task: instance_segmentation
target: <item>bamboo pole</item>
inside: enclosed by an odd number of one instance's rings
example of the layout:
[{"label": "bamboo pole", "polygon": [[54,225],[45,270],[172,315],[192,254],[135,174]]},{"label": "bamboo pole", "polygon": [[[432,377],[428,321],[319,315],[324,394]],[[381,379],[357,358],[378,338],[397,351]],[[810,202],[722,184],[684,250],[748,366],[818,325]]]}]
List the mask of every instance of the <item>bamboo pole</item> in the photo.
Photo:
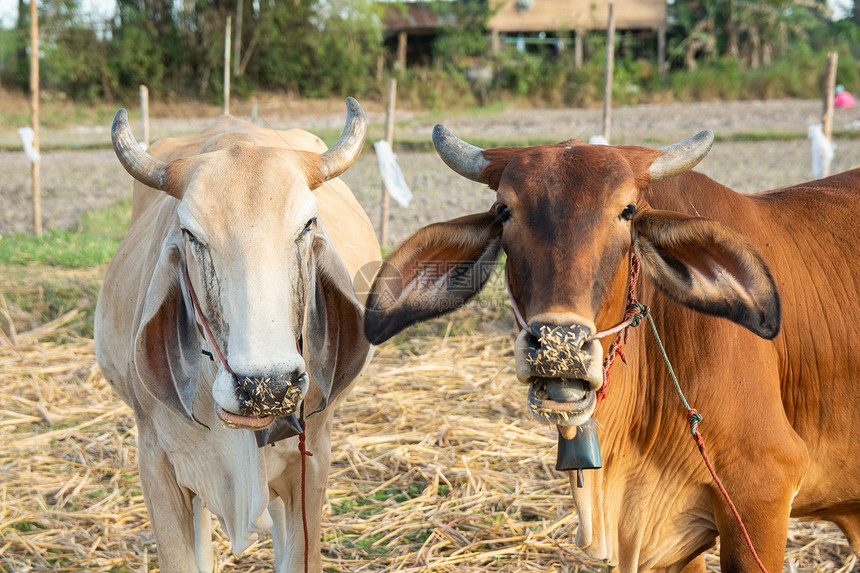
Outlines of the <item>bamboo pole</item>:
[{"label": "bamboo pole", "polygon": [[658,75],[661,80],[666,80],[668,69],[666,58],[666,23],[661,23],[657,30],[658,38]]},{"label": "bamboo pole", "polygon": [[[830,52],[827,56],[827,62],[823,102],[822,125],[822,131],[829,145],[832,140],[832,127],[833,123],[836,74],[838,59],[838,53],[834,52]],[[830,162],[826,161],[822,166],[823,168],[821,177],[825,177],[829,176],[830,166]]]},{"label": "bamboo pole", "polygon": [[224,114],[230,114],[230,49],[231,45],[230,38],[230,34],[232,26],[232,18],[229,14],[226,19],[225,36],[224,61]]},{"label": "bamboo pole", "polygon": [[836,72],[838,60],[838,54],[835,52],[829,52],[827,56],[826,65],[826,72],[823,99],[822,125],[824,134],[830,142],[832,135],[832,130],[836,77]]},{"label": "bamboo pole", "polygon": [[150,141],[149,103],[148,87],[142,84],[139,86],[141,113],[142,138],[144,148],[148,148]]},{"label": "bamboo pole", "polygon": [[603,135],[608,144],[610,141],[611,127],[612,92],[614,68],[615,21],[614,4],[610,3],[608,7],[607,39],[606,44],[606,59],[604,89],[603,114]]},{"label": "bamboo pole", "polygon": [[233,63],[234,67],[233,74],[239,76],[241,75],[240,65],[241,63],[241,37],[243,21],[243,0],[237,0],[236,17],[236,27],[234,37],[234,48]]},{"label": "bamboo pole", "polygon": [[401,30],[398,34],[397,61],[397,67],[396,71],[404,75],[406,71],[406,56],[408,36],[407,32],[405,30]]},{"label": "bamboo pole", "polygon": [[[395,115],[396,89],[397,83],[396,79],[392,78],[388,81],[386,116],[385,139],[393,147]],[[383,247],[388,244],[388,232],[390,213],[390,196],[384,182],[382,186],[381,207],[380,238],[380,242]]]},{"label": "bamboo pole", "polygon": [[37,0],[30,0],[30,81],[31,103],[31,127],[34,133],[33,140],[33,148],[37,158],[33,160],[31,165],[32,175],[32,191],[34,232],[37,237],[42,237],[41,191],[40,190],[40,159],[38,159],[40,150],[39,133],[39,46],[38,19],[38,5]]}]

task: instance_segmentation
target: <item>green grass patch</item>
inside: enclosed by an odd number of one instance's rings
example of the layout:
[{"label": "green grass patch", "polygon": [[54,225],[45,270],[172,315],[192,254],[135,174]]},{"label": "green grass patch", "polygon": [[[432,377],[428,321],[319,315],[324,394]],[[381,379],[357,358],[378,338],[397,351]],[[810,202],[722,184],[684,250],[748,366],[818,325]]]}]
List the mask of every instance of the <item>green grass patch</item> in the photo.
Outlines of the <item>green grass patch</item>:
[{"label": "green grass patch", "polygon": [[106,264],[117,249],[129,226],[131,211],[131,198],[120,201],[105,209],[84,214],[78,224],[72,230],[47,230],[41,238],[25,234],[13,234],[0,237],[0,264],[17,265],[37,265],[56,266],[68,268],[87,268]]},{"label": "green grass patch", "polygon": [[467,117],[469,118],[500,114],[504,113],[508,109],[509,104],[503,101],[499,101],[484,106],[470,107],[462,109],[436,110],[431,111],[416,117],[414,121],[421,122],[426,122],[430,121],[443,122],[458,117]]},{"label": "green grass patch", "polygon": [[[94,311],[104,267],[117,249],[129,226],[131,209],[131,199],[124,199],[102,210],[86,213],[72,230],[47,230],[41,238],[22,234],[13,234],[0,237],[0,274],[4,279],[0,284],[0,292],[8,308],[12,320],[19,333],[51,321],[73,310],[79,311],[66,326],[57,333],[59,337],[77,336],[92,337]],[[8,325],[3,324],[4,329],[8,335]]]}]

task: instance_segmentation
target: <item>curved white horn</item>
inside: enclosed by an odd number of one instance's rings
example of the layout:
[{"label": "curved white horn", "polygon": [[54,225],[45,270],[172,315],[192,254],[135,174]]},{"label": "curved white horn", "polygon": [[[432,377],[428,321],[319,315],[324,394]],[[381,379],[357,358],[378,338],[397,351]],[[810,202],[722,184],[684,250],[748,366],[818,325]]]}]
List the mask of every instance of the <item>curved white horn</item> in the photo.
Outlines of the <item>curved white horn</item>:
[{"label": "curved white horn", "polygon": [[443,124],[438,124],[434,127],[432,139],[437,152],[444,163],[457,173],[466,178],[477,182],[488,183],[482,177],[482,172],[489,162],[483,155],[484,150],[463,141],[456,137]]},{"label": "curved white horn", "polygon": [[651,181],[654,182],[672,177],[690,170],[702,160],[710,150],[714,140],[714,133],[710,130],[704,130],[689,139],[658,149],[665,153],[657,158],[651,165],[650,169]]},{"label": "curved white horn", "polygon": [[167,164],[151,156],[143,150],[131,131],[126,110],[122,108],[117,111],[112,124],[112,141],[115,152],[122,165],[133,178],[150,187],[164,191],[168,191]]},{"label": "curved white horn", "polygon": [[328,150],[322,154],[322,172],[326,181],[338,176],[347,170],[359,156],[364,143],[367,124],[367,117],[359,104],[353,97],[347,97],[347,116],[344,129],[338,141]]}]

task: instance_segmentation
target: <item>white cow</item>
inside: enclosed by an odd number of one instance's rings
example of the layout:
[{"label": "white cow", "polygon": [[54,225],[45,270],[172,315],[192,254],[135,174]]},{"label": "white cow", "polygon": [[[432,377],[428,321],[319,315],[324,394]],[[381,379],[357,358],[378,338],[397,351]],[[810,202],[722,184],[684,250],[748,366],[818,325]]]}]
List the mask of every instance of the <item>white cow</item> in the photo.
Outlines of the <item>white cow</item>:
[{"label": "white cow", "polygon": [[[346,126],[340,140],[328,151],[320,139],[302,130],[274,131],[225,115],[198,134],[158,141],[145,153],[135,141],[124,110],[118,111],[113,124],[114,151],[135,180],[131,228],[108,267],[96,309],[95,344],[99,366],[119,396],[133,408],[139,432],[139,468],[144,496],[157,543],[161,571],[213,571],[210,511],[218,517],[238,556],[264,531],[272,529],[277,572],[300,572],[307,558],[310,571],[320,572],[320,521],[328,469],[333,408],[370,360],[371,350],[362,333],[362,307],[351,281],[361,267],[380,258],[379,246],[369,220],[346,185],[336,178],[360,155],[367,121],[358,103],[349,97]],[[304,471],[297,437],[303,417],[308,452]]]}]

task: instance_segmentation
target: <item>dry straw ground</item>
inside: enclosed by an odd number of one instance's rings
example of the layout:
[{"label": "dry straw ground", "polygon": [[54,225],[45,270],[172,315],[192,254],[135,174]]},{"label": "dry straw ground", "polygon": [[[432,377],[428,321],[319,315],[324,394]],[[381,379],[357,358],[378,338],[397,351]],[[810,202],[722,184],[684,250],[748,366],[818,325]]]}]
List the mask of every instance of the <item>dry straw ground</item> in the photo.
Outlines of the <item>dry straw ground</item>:
[{"label": "dry straw ground", "polygon": [[[333,459],[323,526],[324,565],[327,571],[549,572],[604,571],[581,557],[572,540],[577,523],[566,478],[553,469],[555,444],[553,433],[528,419],[521,390],[513,377],[510,331],[492,335],[413,337],[380,347],[371,367],[340,410],[334,432]],[[75,338],[61,346],[50,341],[59,335],[68,340],[63,324],[74,319],[75,310],[50,324],[22,334],[0,337],[0,567],[4,571],[158,571],[157,556],[136,472],[136,433],[131,412],[111,391],[95,364],[92,339]],[[825,523],[792,523],[785,571],[821,571],[847,573],[859,568],[839,530]],[[236,559],[219,529],[215,532],[221,572],[271,571],[271,543],[265,539]],[[718,558],[713,551],[708,556],[709,569],[718,570]],[[490,309],[487,319],[508,320]]]},{"label": "dry straw ground", "polygon": [[[330,571],[544,572],[603,571],[602,566],[584,561],[572,542],[577,523],[566,478],[554,470],[555,442],[553,432],[534,423],[524,411],[524,391],[512,376],[512,317],[504,303],[480,310],[473,307],[380,347],[369,371],[339,410],[333,438],[333,460],[323,527],[324,566]],[[96,367],[92,341],[75,334],[87,309],[74,310],[52,323],[14,336],[0,299],[0,571],[158,571],[158,560],[137,477],[136,432],[130,410],[113,394]],[[723,134],[749,129],[804,130],[821,111],[818,102],[753,102],[748,105],[719,103],[618,110],[616,132],[629,143],[688,136],[704,126]],[[72,224],[80,211],[102,206],[128,193],[129,183],[109,151],[46,153],[57,173],[46,173],[45,209],[53,229]],[[808,141],[798,140],[775,143],[725,142],[717,146],[701,168],[722,182],[746,192],[808,179]],[[416,154],[403,162],[417,201],[410,211],[394,209],[392,228],[397,239],[424,223],[489,208],[488,198],[473,194],[428,154]],[[593,135],[600,111],[576,110],[445,117],[456,134],[467,138],[492,131],[539,133],[549,141]],[[858,573],[860,568],[841,533],[829,523],[795,523],[791,527],[784,571]],[[0,154],[0,233],[24,228],[30,218],[26,200],[26,162],[20,152]],[[271,543],[263,539],[240,559],[233,557],[221,531],[216,528],[220,570],[227,572],[271,571]],[[379,184],[373,157],[364,157],[347,175],[374,221]],[[855,167],[860,141],[840,140],[834,170]],[[342,101],[317,112],[324,127],[338,128],[342,121]],[[407,127],[426,136],[438,117],[422,117]],[[294,115],[306,120],[307,110],[286,110],[284,124],[292,127]],[[837,117],[841,125],[858,119],[859,109]],[[708,553],[708,568],[718,570],[717,552]],[[11,310],[21,330],[33,326]],[[0,281],[19,282],[7,274]]]}]

